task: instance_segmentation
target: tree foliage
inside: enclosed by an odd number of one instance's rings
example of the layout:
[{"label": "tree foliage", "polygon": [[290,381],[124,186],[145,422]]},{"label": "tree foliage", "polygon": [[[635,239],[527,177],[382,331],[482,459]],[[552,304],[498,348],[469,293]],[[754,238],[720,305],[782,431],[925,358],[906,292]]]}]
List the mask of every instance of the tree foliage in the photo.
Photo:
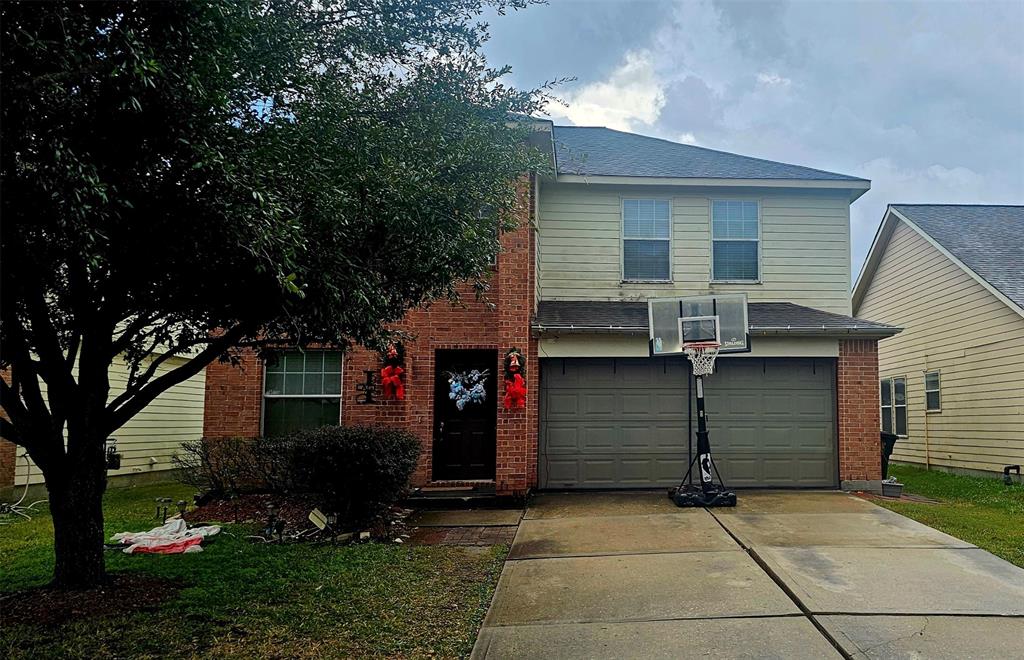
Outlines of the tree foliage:
[{"label": "tree foliage", "polygon": [[[544,158],[528,147],[529,122],[511,120],[533,114],[547,101],[544,90],[519,90],[504,83],[507,68],[491,68],[480,52],[488,30],[478,17],[486,4],[502,12],[522,6],[528,0],[206,0],[199,2],[3,3],[0,47],[2,207],[0,242],[0,362],[9,375],[2,380],[3,436],[25,447],[43,471],[54,503],[64,491],[103,491],[102,441],[161,393],[239,346],[277,341],[376,345],[408,308],[432,299],[455,296],[457,282],[468,280],[481,286],[497,245],[496,226],[521,203],[516,189],[523,173],[545,168]],[[108,372],[114,358],[127,360],[131,374],[126,392],[111,397]],[[55,510],[61,582],[61,519]]]}]

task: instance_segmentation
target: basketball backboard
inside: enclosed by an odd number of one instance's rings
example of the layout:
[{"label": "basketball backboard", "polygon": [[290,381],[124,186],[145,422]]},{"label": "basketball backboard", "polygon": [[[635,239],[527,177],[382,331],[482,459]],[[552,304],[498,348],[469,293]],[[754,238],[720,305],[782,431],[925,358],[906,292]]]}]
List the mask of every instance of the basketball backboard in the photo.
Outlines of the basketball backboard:
[{"label": "basketball backboard", "polygon": [[684,343],[695,342],[719,342],[719,354],[750,351],[746,293],[667,298],[653,298],[648,300],[649,314],[650,352],[651,356],[680,354],[684,353]]}]

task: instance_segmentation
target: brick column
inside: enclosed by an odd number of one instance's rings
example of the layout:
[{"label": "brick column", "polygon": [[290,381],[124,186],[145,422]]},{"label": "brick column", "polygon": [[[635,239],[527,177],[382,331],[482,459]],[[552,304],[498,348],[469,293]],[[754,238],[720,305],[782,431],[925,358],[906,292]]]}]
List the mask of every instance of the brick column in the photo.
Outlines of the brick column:
[{"label": "brick column", "polygon": [[881,475],[880,418],[877,340],[873,339],[840,340],[837,379],[840,477],[843,489],[880,491]]},{"label": "brick column", "polygon": [[[498,331],[501,360],[509,348],[516,347],[525,354],[527,377],[527,406],[522,410],[505,410],[503,404],[505,385],[503,376],[499,383],[499,407],[497,433],[497,464],[495,484],[498,493],[505,495],[524,495],[528,488],[536,484],[536,451],[537,433],[538,361],[536,353],[536,341],[531,339],[530,322],[534,304],[534,237],[531,219],[533,192],[530,182],[524,180],[520,190],[520,215],[518,229],[502,236],[502,251],[499,257],[497,276],[500,293]],[[503,361],[498,373],[503,375]]]}]

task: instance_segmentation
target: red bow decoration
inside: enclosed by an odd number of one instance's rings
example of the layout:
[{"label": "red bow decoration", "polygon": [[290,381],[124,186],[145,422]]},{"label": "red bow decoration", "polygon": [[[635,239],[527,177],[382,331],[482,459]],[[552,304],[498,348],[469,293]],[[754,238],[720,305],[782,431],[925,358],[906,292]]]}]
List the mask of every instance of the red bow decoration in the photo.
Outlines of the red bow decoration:
[{"label": "red bow decoration", "polygon": [[400,376],[405,372],[403,368],[399,366],[386,366],[381,371],[381,384],[384,400],[404,400],[405,397],[404,386]]},{"label": "red bow decoration", "polygon": [[521,375],[516,373],[511,380],[506,380],[506,386],[504,400],[504,405],[505,409],[524,408],[527,391],[524,379]]}]

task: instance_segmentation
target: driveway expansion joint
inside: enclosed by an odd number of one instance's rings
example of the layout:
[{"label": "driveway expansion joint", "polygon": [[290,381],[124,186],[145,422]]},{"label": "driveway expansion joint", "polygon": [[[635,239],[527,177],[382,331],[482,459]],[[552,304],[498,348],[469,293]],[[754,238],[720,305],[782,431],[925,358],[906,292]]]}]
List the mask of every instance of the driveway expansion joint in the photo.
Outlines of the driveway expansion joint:
[{"label": "driveway expansion joint", "polygon": [[817,620],[812,612],[784,581],[774,572],[757,552],[743,543],[722,521],[711,509],[707,509],[708,513],[737,544],[742,549],[748,554],[751,558],[768,576],[793,602],[801,611],[803,615],[815,628],[835,649],[845,660],[852,660],[853,656],[845,650],[835,637]]}]

